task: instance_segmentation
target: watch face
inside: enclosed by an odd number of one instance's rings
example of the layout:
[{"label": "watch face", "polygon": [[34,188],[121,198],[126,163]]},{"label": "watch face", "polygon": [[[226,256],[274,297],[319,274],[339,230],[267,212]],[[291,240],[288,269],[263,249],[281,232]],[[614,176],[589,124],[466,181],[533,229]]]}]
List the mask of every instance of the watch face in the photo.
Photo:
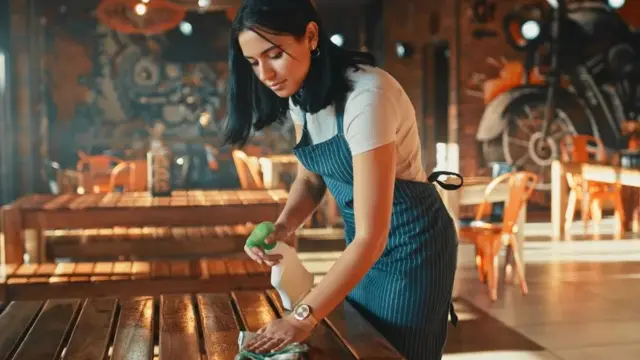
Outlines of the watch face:
[{"label": "watch face", "polygon": [[294,316],[299,320],[304,320],[309,317],[310,313],[310,309],[308,305],[307,305],[302,304],[297,306],[294,310]]}]

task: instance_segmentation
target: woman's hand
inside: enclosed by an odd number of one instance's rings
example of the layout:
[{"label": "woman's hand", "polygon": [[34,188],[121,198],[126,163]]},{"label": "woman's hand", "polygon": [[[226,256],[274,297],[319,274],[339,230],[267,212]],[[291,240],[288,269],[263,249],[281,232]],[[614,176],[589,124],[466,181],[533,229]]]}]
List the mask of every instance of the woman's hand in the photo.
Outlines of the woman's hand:
[{"label": "woman's hand", "polygon": [[246,350],[257,353],[266,353],[279,351],[293,343],[300,343],[307,339],[315,328],[308,323],[295,319],[291,314],[283,318],[272,320],[269,324],[258,331],[256,337],[249,342],[245,347]]},{"label": "woman's hand", "polygon": [[[282,256],[278,254],[266,254],[262,248],[256,247],[248,247],[245,245],[244,249],[248,256],[253,260],[259,263],[268,265],[269,266],[273,266],[277,264],[282,258]],[[289,231],[285,225],[281,223],[275,223],[275,230],[266,238],[265,242],[268,244],[273,244],[279,241],[285,242],[289,235]]]}]

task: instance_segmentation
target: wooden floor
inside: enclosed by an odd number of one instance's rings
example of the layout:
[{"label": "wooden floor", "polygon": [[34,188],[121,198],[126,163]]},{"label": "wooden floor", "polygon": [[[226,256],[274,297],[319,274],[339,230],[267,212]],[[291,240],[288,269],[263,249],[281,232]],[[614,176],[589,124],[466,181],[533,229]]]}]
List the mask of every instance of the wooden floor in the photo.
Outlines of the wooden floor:
[{"label": "wooden floor", "polygon": [[[473,263],[460,263],[456,278],[456,306],[460,319],[459,328],[450,327],[444,360],[600,360],[604,359],[629,360],[640,359],[640,238],[640,234],[629,234],[622,239],[616,240],[606,234],[599,237],[582,236],[581,224],[574,224],[572,241],[552,241],[544,223],[534,223],[526,226],[525,260],[527,259],[527,276],[530,294],[522,296],[518,288],[500,286],[498,302],[490,303],[484,286],[478,282]],[[307,252],[300,254],[305,264],[315,275],[318,282],[341,253],[336,251]],[[460,246],[460,253],[473,252],[472,246],[464,244]],[[603,230],[613,229],[611,221],[603,223]]]}]

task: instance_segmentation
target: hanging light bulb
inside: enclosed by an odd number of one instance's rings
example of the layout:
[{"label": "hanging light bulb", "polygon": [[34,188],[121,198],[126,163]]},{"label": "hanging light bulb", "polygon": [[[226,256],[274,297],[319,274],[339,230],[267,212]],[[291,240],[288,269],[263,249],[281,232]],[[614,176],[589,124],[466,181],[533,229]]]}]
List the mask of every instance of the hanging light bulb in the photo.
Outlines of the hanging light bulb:
[{"label": "hanging light bulb", "polygon": [[521,32],[523,37],[527,40],[533,40],[537,38],[540,34],[541,30],[539,23],[533,20],[529,20],[524,23],[521,27]]},{"label": "hanging light bulb", "polygon": [[625,5],[625,0],[608,0],[608,3],[610,7],[614,9],[618,9]]},{"label": "hanging light bulb", "polygon": [[335,34],[331,36],[330,40],[335,44],[338,46],[343,46],[344,44],[344,39],[343,35],[339,34]]},{"label": "hanging light bulb", "polygon": [[147,7],[146,5],[142,3],[139,3],[135,5],[134,10],[137,15],[141,16],[145,15],[147,11]]}]

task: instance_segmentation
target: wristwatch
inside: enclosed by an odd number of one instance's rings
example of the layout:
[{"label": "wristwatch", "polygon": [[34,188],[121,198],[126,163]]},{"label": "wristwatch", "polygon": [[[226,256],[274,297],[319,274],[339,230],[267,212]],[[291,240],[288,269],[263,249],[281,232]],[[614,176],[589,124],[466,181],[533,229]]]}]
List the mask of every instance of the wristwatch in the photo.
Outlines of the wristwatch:
[{"label": "wristwatch", "polygon": [[314,328],[318,325],[318,320],[314,317],[312,313],[312,309],[308,305],[304,304],[297,304],[293,310],[293,315],[296,320],[305,322]]}]

